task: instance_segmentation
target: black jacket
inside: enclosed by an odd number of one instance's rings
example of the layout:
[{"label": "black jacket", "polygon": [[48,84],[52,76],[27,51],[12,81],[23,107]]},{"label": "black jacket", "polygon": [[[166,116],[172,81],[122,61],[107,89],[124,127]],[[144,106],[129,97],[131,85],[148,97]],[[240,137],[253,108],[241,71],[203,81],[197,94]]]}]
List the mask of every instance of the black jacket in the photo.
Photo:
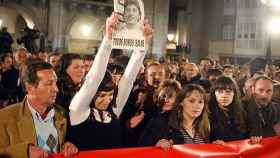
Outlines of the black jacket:
[{"label": "black jacket", "polygon": [[152,119],[151,120],[144,129],[142,134],[138,142],[139,146],[153,146],[161,139],[169,139],[168,133],[169,129],[168,123],[170,112],[166,112],[164,113],[160,113]]},{"label": "black jacket", "polygon": [[122,147],[122,129],[120,125],[120,123],[118,119],[114,119],[109,123],[104,123],[96,121],[91,120],[93,119],[88,118],[87,120],[78,125],[72,126],[69,124],[68,126],[66,140],[71,142],[76,145],[78,149],[82,151],[87,150],[109,149]]},{"label": "black jacket", "polygon": [[[210,112],[209,117],[211,129],[210,127],[210,138],[209,136],[210,141],[220,140],[227,141],[231,141],[243,139],[247,138],[247,129],[245,126],[244,129],[242,129],[240,128],[240,124],[236,119],[236,117],[233,111],[234,109],[231,107],[230,106],[228,111],[227,111],[220,109],[222,108],[216,107],[212,107],[211,109],[210,107]],[[241,113],[244,115],[242,115],[245,121],[246,118],[244,113]]]},{"label": "black jacket", "polygon": [[19,102],[24,98],[25,94],[22,88],[21,84],[18,83],[19,79],[19,72],[16,68],[12,67],[12,68],[4,72],[1,72],[1,77],[0,86],[1,84],[0,92],[1,90],[0,100],[5,101],[9,104],[11,104]]},{"label": "black jacket", "polygon": [[248,127],[249,132],[249,136],[261,136],[266,137],[275,136],[276,134],[275,130],[274,129],[274,125],[280,121],[280,106],[274,103],[269,103],[267,106],[263,107],[258,107],[257,103],[256,105],[254,98],[249,101],[249,104],[245,105],[244,108],[247,113],[247,119],[246,123]]},{"label": "black jacket", "polygon": [[180,80],[181,85],[184,86],[188,85],[189,84],[197,84],[201,86],[208,92],[210,91],[211,85],[210,81],[202,79],[201,80],[201,76],[199,73],[198,75],[194,77],[189,80],[184,79]]},{"label": "black jacket", "polygon": [[[120,117],[122,126],[127,129],[124,131],[126,132],[124,138],[125,138],[124,142],[126,147],[134,147],[138,146],[138,142],[140,137],[142,134],[144,129],[147,125],[150,120],[159,112],[159,108],[154,104],[153,100],[154,88],[150,86],[146,85],[141,85],[135,89],[131,94],[126,104]],[[130,121],[130,120],[133,116],[142,111],[145,113],[143,120],[135,127],[131,129],[129,125]],[[138,95],[141,92],[146,94],[145,102],[144,100],[144,105],[141,107],[138,105],[136,103]]]},{"label": "black jacket", "polygon": [[69,111],[69,107],[72,99],[76,93],[79,89],[80,87],[78,85],[74,85],[72,81],[67,77],[61,77],[60,79],[59,77],[57,84],[59,91],[57,94],[56,100],[56,104],[60,105],[64,107],[66,111]]},{"label": "black jacket", "polygon": [[12,53],[12,48],[11,46],[14,41],[13,40],[12,35],[11,37],[10,33],[6,32],[2,32],[1,30],[0,35],[0,54],[11,53]]},{"label": "black jacket", "polygon": [[[171,110],[173,111],[162,113],[160,113],[155,117],[151,120],[144,130],[144,131],[139,140],[138,145],[141,146],[155,146],[158,141],[162,139],[171,140],[176,144],[187,144],[189,143],[185,141],[184,135],[179,124],[178,116],[178,112],[175,110]],[[205,142],[208,142],[208,138],[202,140]],[[188,142],[190,143],[199,143],[194,141],[196,141],[197,140],[192,140],[195,142]]]}]

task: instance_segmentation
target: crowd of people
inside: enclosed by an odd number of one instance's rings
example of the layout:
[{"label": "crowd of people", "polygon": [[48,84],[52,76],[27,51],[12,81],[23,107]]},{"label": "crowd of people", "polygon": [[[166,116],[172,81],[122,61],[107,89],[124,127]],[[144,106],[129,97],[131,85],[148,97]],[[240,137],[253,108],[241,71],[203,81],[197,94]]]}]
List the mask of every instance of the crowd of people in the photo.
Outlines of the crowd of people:
[{"label": "crowd of people", "polygon": [[[48,53],[43,52],[31,54],[24,47],[10,53],[6,53],[1,57],[0,78],[0,136],[0,155],[11,157],[23,157],[38,158],[46,157],[52,153],[62,152],[67,157],[71,157],[79,151],[131,147],[156,146],[167,150],[174,144],[191,144],[214,143],[223,145],[228,141],[244,139],[249,139],[251,144],[260,143],[262,138],[280,134],[280,65],[276,62],[268,64],[265,59],[257,58],[242,66],[226,64],[222,65],[210,58],[201,58],[198,63],[194,63],[185,58],[178,61],[171,61],[167,59],[159,62],[151,58],[145,58],[147,51],[133,50],[130,57],[122,55],[114,56],[114,51],[111,46],[112,34],[118,23],[118,16],[114,13],[106,20],[106,34],[95,57],[91,55]],[[154,32],[146,19],[143,23],[143,34],[148,42]]]}]

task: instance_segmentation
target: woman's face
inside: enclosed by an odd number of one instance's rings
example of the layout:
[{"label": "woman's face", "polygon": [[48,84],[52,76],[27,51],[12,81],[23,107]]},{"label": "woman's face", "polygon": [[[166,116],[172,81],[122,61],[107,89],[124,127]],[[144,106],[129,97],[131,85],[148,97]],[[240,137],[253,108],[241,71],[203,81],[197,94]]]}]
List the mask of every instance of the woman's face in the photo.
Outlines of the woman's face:
[{"label": "woman's face", "polygon": [[197,90],[193,90],[189,95],[185,97],[185,98],[181,104],[182,107],[183,105],[183,113],[184,117],[186,117],[194,119],[198,118],[202,113],[203,109],[205,105],[203,94],[201,93]]},{"label": "woman's face", "polygon": [[161,90],[159,94],[158,99],[159,103],[162,104],[161,107],[163,111],[168,111],[172,109],[176,98],[176,93],[175,91],[171,91],[166,88],[165,88]]},{"label": "woman's face", "polygon": [[71,78],[75,85],[76,84],[80,84],[84,76],[85,71],[84,69],[82,60],[78,59],[73,59],[71,63],[66,70],[67,73]]},{"label": "woman's face", "polygon": [[226,107],[232,103],[234,96],[234,91],[230,89],[217,89],[216,91],[215,89],[215,94],[217,102],[218,102],[218,106],[223,107],[221,108]]},{"label": "woman's face", "polygon": [[114,90],[110,91],[102,91],[96,94],[97,95],[94,105],[95,103],[95,108],[99,109],[100,110],[107,110],[107,109],[109,105],[113,99],[113,96]]},{"label": "woman's face", "polygon": [[3,64],[3,68],[7,68],[7,69],[11,67],[13,65],[13,61],[12,57],[5,57]]},{"label": "woman's face", "polygon": [[125,9],[124,16],[126,23],[131,25],[131,24],[135,25],[133,24],[137,24],[140,18],[140,14],[139,10],[136,5],[130,4],[132,5],[128,5]]}]

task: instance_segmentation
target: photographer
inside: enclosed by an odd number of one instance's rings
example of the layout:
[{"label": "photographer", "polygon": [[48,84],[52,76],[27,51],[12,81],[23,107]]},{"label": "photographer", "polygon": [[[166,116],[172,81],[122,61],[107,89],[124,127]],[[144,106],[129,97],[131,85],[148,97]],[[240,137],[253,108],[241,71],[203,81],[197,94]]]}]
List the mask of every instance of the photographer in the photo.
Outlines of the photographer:
[{"label": "photographer", "polygon": [[24,30],[25,35],[22,37],[18,39],[17,38],[17,43],[20,44],[22,44],[23,43],[25,47],[29,52],[33,54],[34,53],[37,51],[37,47],[35,41],[35,40],[39,38],[40,34],[41,33],[37,30],[28,28],[27,26]]},{"label": "photographer", "polygon": [[11,53],[12,51],[12,50],[11,46],[13,42],[14,42],[12,37],[8,31],[7,32],[7,27],[3,27],[0,32],[0,54]]}]

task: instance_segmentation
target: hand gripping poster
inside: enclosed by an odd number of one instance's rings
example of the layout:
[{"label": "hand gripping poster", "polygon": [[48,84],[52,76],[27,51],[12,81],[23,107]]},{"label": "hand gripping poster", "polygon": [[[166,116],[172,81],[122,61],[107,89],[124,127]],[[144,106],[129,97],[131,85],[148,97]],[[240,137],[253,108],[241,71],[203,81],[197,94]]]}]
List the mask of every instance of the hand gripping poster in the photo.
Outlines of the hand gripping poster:
[{"label": "hand gripping poster", "polygon": [[142,0],[114,0],[114,11],[118,14],[119,18],[119,22],[117,26],[117,27],[113,33],[113,48],[120,49],[133,49],[144,50],[145,48],[145,40],[143,32],[144,12],[144,5]]}]

